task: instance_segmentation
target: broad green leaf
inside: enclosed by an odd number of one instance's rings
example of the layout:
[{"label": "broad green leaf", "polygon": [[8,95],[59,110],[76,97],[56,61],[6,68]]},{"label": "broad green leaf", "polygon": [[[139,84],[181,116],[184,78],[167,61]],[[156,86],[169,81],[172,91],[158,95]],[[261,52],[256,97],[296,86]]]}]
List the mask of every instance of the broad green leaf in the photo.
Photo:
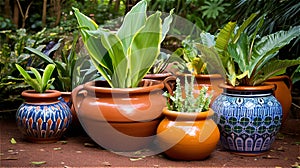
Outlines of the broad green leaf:
[{"label": "broad green leaf", "polygon": [[135,87],[137,86],[139,81],[143,78],[152,66],[159,54],[160,50],[160,43],[162,36],[162,29],[161,20],[160,18],[161,14],[160,12],[156,12],[156,13],[149,16],[145,24],[133,38],[133,40],[128,51],[128,58],[130,63],[129,76],[131,81],[131,87]]},{"label": "broad green leaf", "polygon": [[248,57],[248,45],[249,47],[248,39],[246,34],[242,33],[240,37],[238,42],[236,43],[229,43],[228,48],[228,52],[230,55],[238,65],[240,70],[244,73],[245,72],[248,70],[248,66],[249,62]]},{"label": "broad green leaf", "polygon": [[94,30],[98,29],[98,25],[90,18],[80,12],[79,9],[73,7],[74,13],[77,19],[77,21],[81,30],[81,32],[82,38],[83,36],[83,41],[86,41],[88,37],[88,34],[86,32],[82,31],[83,30],[85,29],[90,30]]},{"label": "broad green leaf", "polygon": [[267,79],[274,76],[278,75],[282,75],[278,73],[281,72],[285,72],[286,68],[293,66],[298,65],[300,64],[300,60],[276,60],[278,59],[270,61],[268,64],[267,64],[261,69],[261,73],[259,73],[255,76],[254,77],[253,81],[250,82],[254,84],[252,85],[257,85],[263,82]]},{"label": "broad green leaf", "polygon": [[32,79],[30,76],[20,65],[16,64],[15,65],[16,67],[21,74],[24,78],[25,80]]},{"label": "broad green leaf", "polygon": [[241,33],[243,33],[248,26],[253,20],[257,15],[259,13],[254,13],[250,15],[251,16],[247,18],[242,24],[237,31],[237,32],[234,37],[232,42],[235,43],[237,42],[240,37]]},{"label": "broad green leaf", "polygon": [[40,51],[40,50],[34,48],[28,47],[26,47],[24,48],[32,52],[38,56],[38,57],[42,59],[46,62],[52,64],[54,64],[54,61],[45,54]]},{"label": "broad green leaf", "polygon": [[217,51],[212,47],[208,47],[205,45],[198,43],[196,45],[197,49],[201,52],[201,59],[203,59],[203,61],[207,63],[207,68],[208,72],[214,72],[218,73],[224,77],[225,77],[226,71],[224,68],[223,64],[219,56],[218,55]]},{"label": "broad green leaf", "polygon": [[124,49],[124,51],[127,51],[131,43],[133,37],[136,33],[145,23],[147,18],[146,14],[147,6],[147,1],[145,0],[143,0],[139,2],[134,6],[133,6],[131,10],[125,15],[123,23],[117,33],[117,35],[122,41]]},{"label": "broad green leaf", "polygon": [[170,26],[173,20],[173,16],[174,10],[173,8],[170,12],[169,16],[164,19],[162,27],[162,35],[161,42],[164,40],[170,28]]},{"label": "broad green leaf", "polygon": [[110,83],[110,78],[107,74],[112,74],[112,71],[109,71],[113,69],[111,62],[111,60],[108,54],[108,53],[102,45],[101,42],[100,37],[96,38],[90,34],[91,31],[95,31],[98,29],[98,25],[91,19],[83,14],[77,9],[73,8],[76,17],[81,31],[81,35],[83,36],[83,41],[87,50],[89,53],[93,63],[97,69],[106,80]]},{"label": "broad green leaf", "polygon": [[236,26],[236,22],[231,22],[227,23],[224,27],[225,28],[222,28],[217,36],[216,40],[216,44],[215,46],[219,53],[223,54],[219,56],[223,57],[222,56],[224,57],[224,53],[222,52],[227,51],[227,47],[232,37],[231,37],[233,33]]},{"label": "broad green leaf", "polygon": [[[290,43],[290,41],[300,35],[300,26],[297,26],[287,31],[281,31],[265,36],[262,38],[254,45],[253,52],[249,69],[250,73],[252,74],[254,69],[260,69],[260,63],[264,63],[269,60],[276,56],[276,53],[284,46]],[[262,61],[265,60],[267,61]]]},{"label": "broad green leaf", "polygon": [[54,69],[55,69],[55,65],[53,64],[48,64],[46,67],[44,72],[42,76],[42,81],[43,93],[47,88],[48,87],[49,89],[48,84],[49,86],[49,81],[51,81],[53,82],[54,80],[52,79],[50,80],[50,78]]},{"label": "broad green leaf", "polygon": [[34,74],[36,78],[38,83],[42,83],[42,79],[40,74],[35,68],[31,67],[30,68],[30,69]]},{"label": "broad green leaf", "polygon": [[117,37],[117,35],[108,31],[105,31],[100,28],[98,30],[101,35],[101,41],[104,47],[105,47],[109,54],[111,59],[113,68],[114,70],[112,76],[111,74],[111,79],[113,86],[113,87],[124,88],[129,86],[126,86],[127,75],[128,71],[127,72],[128,66],[128,62],[125,53],[124,53],[122,41]]},{"label": "broad green leaf", "polygon": [[202,44],[210,48],[211,47],[215,46],[215,36],[210,34],[211,33],[205,32],[201,32],[200,35],[200,39]]},{"label": "broad green leaf", "polygon": [[106,80],[110,80],[106,73],[107,73],[110,75],[112,75],[113,71],[112,61],[109,55],[107,50],[106,50],[101,42],[101,36],[102,35],[98,34],[99,30],[94,30],[96,31],[83,31],[88,33],[89,34],[89,38],[84,42],[86,48],[89,53],[89,55],[92,59],[95,66]]}]

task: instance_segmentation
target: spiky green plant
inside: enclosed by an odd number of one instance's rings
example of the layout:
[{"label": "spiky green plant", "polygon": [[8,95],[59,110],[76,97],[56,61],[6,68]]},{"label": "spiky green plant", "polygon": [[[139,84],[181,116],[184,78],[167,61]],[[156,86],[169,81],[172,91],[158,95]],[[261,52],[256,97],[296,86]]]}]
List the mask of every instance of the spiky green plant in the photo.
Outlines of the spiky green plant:
[{"label": "spiky green plant", "polygon": [[208,110],[212,98],[212,94],[207,94],[208,89],[209,88],[205,86],[201,88],[200,92],[196,94],[194,92],[194,76],[191,76],[191,79],[189,83],[187,76],[185,76],[184,93],[183,95],[183,93],[181,84],[179,78],[176,79],[176,88],[174,92],[172,93],[165,92],[163,95],[168,99],[167,104],[168,109],[173,111],[184,112],[203,112]]},{"label": "spiky green plant", "polygon": [[52,73],[55,68],[55,65],[51,64],[48,64],[45,69],[42,76],[40,74],[35,68],[31,67],[30,68],[31,72],[33,73],[36,78],[35,79],[30,76],[28,72],[25,71],[20,65],[16,64],[15,65],[18,70],[24,78],[24,81],[32,87],[36,92],[41,93],[45,93],[46,90],[49,89],[55,78],[51,78]]}]

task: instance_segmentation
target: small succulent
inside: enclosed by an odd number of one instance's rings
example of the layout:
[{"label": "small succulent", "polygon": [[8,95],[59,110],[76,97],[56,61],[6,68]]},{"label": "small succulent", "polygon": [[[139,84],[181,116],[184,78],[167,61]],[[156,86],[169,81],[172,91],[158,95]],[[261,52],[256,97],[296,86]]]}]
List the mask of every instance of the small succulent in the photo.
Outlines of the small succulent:
[{"label": "small succulent", "polygon": [[168,99],[167,104],[168,109],[173,111],[184,112],[203,112],[208,110],[212,98],[212,94],[208,94],[207,91],[208,91],[208,87],[207,86],[203,86],[200,91],[199,94],[195,94],[194,91],[194,76],[191,76],[190,81],[190,83],[187,79],[187,76],[185,76],[184,93],[183,95],[183,93],[181,84],[179,78],[176,79],[176,88],[174,92],[173,93],[165,92],[163,95]]}]

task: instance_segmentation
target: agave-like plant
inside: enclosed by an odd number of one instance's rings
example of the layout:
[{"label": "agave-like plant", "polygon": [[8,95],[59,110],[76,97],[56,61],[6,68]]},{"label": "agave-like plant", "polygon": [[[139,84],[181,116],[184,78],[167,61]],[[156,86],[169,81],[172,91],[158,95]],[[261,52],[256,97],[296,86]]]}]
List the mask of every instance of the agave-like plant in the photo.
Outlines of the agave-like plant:
[{"label": "agave-like plant", "polygon": [[259,85],[271,77],[285,73],[286,68],[300,64],[300,60],[281,60],[276,57],[280,49],[291,42],[295,38],[300,35],[300,26],[293,27],[286,31],[280,31],[263,37],[259,37],[258,33],[264,21],[264,16],[261,17],[258,22],[255,30],[250,34],[246,31],[248,26],[258,14],[254,13],[239,26],[238,26],[236,22],[230,22],[226,24],[224,28],[222,28],[216,37],[216,42],[214,47],[208,47],[201,44],[197,44],[197,48],[199,49],[206,60],[210,64],[218,68],[221,74],[226,74],[227,83],[233,86],[240,85]]},{"label": "agave-like plant", "polygon": [[160,52],[160,45],[169,29],[173,18],[172,16],[173,10],[171,11],[169,16],[165,18],[162,25],[161,12],[158,11],[148,17],[146,13],[147,5],[147,0],[143,0],[138,3],[125,15],[124,20],[119,30],[115,32],[102,28],[96,24],[93,20],[81,13],[78,9],[74,8],[75,13],[80,29],[84,44],[90,55],[90,57],[99,73],[103,76],[112,88],[122,88],[137,87],[140,82],[155,62]]},{"label": "agave-like plant", "polygon": [[45,91],[49,89],[55,79],[56,78],[51,78],[52,73],[55,68],[55,65],[53,64],[48,64],[45,69],[42,76],[40,74],[35,68],[31,67],[30,68],[31,72],[35,75],[35,79],[30,76],[28,72],[19,65],[17,64],[15,64],[16,67],[21,74],[24,78],[24,81],[32,87],[36,92],[41,93],[45,93]]}]

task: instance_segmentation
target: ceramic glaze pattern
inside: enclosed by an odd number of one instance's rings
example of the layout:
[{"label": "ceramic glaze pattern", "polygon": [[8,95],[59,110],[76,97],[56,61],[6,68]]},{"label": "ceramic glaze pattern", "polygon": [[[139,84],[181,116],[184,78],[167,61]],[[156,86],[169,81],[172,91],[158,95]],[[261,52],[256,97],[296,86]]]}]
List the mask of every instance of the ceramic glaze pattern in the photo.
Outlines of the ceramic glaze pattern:
[{"label": "ceramic glaze pattern", "polygon": [[19,108],[17,112],[16,117],[18,127],[25,136],[25,138],[31,141],[55,141],[59,139],[68,127],[71,121],[72,117],[70,109],[64,101],[60,101],[56,103],[46,104],[33,104],[23,103]]},{"label": "ceramic glaze pattern", "polygon": [[271,93],[263,96],[261,95],[255,95],[247,96],[231,94],[226,94],[226,93],[219,96],[213,103],[212,108],[215,112],[214,119],[218,124],[221,134],[221,142],[224,148],[234,152],[253,154],[261,153],[269,150],[275,138],[276,133],[279,131],[281,125],[282,113],[282,108],[280,104],[277,100]]}]

